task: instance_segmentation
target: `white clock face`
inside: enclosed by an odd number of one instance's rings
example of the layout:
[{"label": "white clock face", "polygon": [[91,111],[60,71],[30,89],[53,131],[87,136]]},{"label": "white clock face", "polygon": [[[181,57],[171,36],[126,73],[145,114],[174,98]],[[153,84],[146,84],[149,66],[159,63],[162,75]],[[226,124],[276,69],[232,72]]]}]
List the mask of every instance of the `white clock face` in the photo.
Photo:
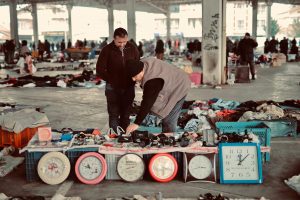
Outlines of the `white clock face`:
[{"label": "white clock face", "polygon": [[44,174],[46,176],[54,179],[60,177],[63,173],[65,169],[65,165],[63,161],[60,159],[56,157],[52,157],[46,161],[41,168],[41,170]]},{"label": "white clock face", "polygon": [[259,179],[258,163],[257,152],[257,147],[255,146],[223,146],[222,148],[222,152],[223,156],[222,157],[223,171],[223,175],[225,180],[255,180]]},{"label": "white clock face", "polygon": [[93,180],[99,177],[102,171],[102,164],[100,160],[97,157],[93,156],[88,156],[81,161],[79,165],[79,172],[82,177],[87,180]]},{"label": "white clock face", "polygon": [[140,179],[143,175],[145,170],[145,166],[142,158],[139,156],[135,154],[127,154],[123,156],[122,156],[118,162],[117,167],[117,171],[120,177],[124,180],[130,182],[136,181]]},{"label": "white clock face", "polygon": [[71,166],[69,160],[66,155],[60,152],[50,152],[48,153],[47,153],[40,159],[38,163],[37,170],[38,174],[42,181],[46,182],[45,183],[53,185],[62,183],[68,176],[70,172]]},{"label": "white clock face", "polygon": [[188,168],[189,168],[189,171],[192,176],[197,179],[203,179],[207,178],[211,174],[213,167],[211,161],[206,156],[202,155],[197,155],[190,160]]},{"label": "white clock face", "polygon": [[170,158],[166,156],[158,156],[154,161],[152,165],[152,171],[155,176],[161,179],[166,179],[170,177],[174,174],[175,168],[175,166],[171,158]]}]

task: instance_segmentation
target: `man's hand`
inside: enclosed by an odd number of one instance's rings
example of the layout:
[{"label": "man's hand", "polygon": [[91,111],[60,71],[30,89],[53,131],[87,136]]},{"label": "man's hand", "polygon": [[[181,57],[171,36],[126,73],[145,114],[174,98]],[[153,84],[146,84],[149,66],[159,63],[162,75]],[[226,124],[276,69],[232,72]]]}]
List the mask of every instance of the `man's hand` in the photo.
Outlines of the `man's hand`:
[{"label": "man's hand", "polygon": [[129,125],[126,129],[126,134],[129,134],[139,128],[139,125],[133,123]]}]

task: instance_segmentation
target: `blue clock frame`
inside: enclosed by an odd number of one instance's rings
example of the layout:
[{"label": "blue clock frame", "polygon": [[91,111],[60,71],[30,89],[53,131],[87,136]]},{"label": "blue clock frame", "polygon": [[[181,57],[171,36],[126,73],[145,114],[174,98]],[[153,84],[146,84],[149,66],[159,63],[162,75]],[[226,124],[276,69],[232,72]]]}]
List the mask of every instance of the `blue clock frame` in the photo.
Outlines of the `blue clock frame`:
[{"label": "blue clock frame", "polygon": [[[260,144],[256,143],[219,143],[219,158],[220,176],[220,183],[223,184],[260,184],[263,182],[262,167],[262,159],[261,155]],[[227,147],[229,146],[233,147],[250,146],[255,146],[256,148],[257,156],[258,178],[254,180],[253,179],[249,180],[245,179],[241,180],[228,180],[224,178],[224,170],[223,155],[224,157],[223,147]]]}]

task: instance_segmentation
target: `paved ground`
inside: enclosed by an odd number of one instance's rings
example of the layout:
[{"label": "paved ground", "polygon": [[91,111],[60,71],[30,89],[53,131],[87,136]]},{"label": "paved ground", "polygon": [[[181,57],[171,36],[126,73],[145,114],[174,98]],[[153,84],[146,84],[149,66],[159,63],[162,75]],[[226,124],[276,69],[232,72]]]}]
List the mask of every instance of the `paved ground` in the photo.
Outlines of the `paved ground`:
[{"label": "paved ground", "polygon": [[[173,181],[170,183],[162,184],[149,180],[140,181],[136,183],[125,183],[121,181],[105,181],[95,186],[85,185],[71,179],[61,185],[53,186],[47,185],[41,182],[26,183],[24,164],[22,165],[4,178],[0,178],[0,193],[3,192],[8,195],[40,195],[51,197],[55,194],[58,193],[68,196],[79,196],[83,199],[102,199],[108,197],[115,197],[130,196],[134,194],[150,195],[158,192],[162,192],[164,197],[185,197],[196,198],[199,194],[203,194],[209,192],[216,194],[220,193],[232,197],[245,197],[252,198],[264,196],[265,198],[277,200],[282,199],[292,200],[300,199],[299,195],[284,184],[284,180],[300,173],[300,139],[299,138],[278,138],[272,139],[272,145],[271,162],[263,166],[264,183],[261,185],[225,185],[209,183],[184,183],[180,180]],[[64,127],[70,127],[74,129],[101,128],[107,123],[106,104],[104,89],[66,88],[67,89],[55,88],[6,88],[0,90],[0,102],[15,102],[19,104],[32,105],[42,107],[49,119],[53,128],[60,129]],[[191,89],[187,98],[189,100],[199,99],[200,100],[207,100],[214,97],[230,100],[244,101],[251,100],[269,100],[280,101],[290,99],[300,99],[300,63],[291,63],[277,68],[260,68],[258,72],[258,79],[248,84],[236,84],[232,86],[224,85],[221,90],[208,87],[203,87],[195,89]],[[137,99],[141,99],[141,91],[137,90]]]}]

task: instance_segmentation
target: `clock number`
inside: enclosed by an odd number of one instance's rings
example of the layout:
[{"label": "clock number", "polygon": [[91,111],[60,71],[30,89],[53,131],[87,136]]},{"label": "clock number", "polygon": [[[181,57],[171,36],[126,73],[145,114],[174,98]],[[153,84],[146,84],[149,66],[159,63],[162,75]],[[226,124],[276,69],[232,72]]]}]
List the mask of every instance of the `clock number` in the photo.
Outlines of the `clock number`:
[{"label": "clock number", "polygon": [[235,173],[233,172],[231,172],[231,176],[234,177]]}]

